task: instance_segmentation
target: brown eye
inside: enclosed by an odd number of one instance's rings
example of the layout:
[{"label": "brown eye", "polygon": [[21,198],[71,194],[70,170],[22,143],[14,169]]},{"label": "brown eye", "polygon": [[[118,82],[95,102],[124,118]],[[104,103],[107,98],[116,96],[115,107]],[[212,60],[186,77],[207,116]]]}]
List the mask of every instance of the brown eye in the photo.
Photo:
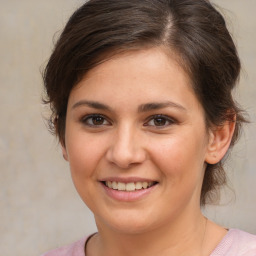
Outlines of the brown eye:
[{"label": "brown eye", "polygon": [[167,122],[167,120],[163,118],[156,118],[154,119],[153,119],[155,127],[156,126],[165,126]]},{"label": "brown eye", "polygon": [[153,127],[162,128],[167,127],[175,123],[175,121],[171,118],[167,116],[163,115],[153,115],[155,116],[151,116],[149,120],[143,125],[145,126],[149,126]]},{"label": "brown eye", "polygon": [[101,115],[90,115],[83,118],[82,123],[88,126],[97,126],[110,125],[109,121],[107,121],[105,117]]},{"label": "brown eye", "polygon": [[102,125],[104,122],[104,118],[100,116],[96,116],[91,118],[92,120],[93,125]]}]

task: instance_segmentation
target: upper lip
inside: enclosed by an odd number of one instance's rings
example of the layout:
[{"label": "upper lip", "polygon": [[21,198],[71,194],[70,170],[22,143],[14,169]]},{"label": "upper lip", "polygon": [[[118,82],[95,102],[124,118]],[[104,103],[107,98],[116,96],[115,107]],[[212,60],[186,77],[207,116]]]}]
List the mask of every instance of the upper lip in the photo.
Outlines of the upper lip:
[{"label": "upper lip", "polygon": [[158,182],[155,180],[146,178],[138,177],[107,177],[99,180],[102,182],[111,181],[121,182],[123,183],[136,182]]}]

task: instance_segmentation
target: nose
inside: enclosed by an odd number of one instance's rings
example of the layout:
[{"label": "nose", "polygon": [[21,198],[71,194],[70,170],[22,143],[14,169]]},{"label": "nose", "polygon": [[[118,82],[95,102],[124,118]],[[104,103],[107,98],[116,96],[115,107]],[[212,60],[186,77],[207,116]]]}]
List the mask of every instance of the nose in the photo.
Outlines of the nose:
[{"label": "nose", "polygon": [[134,165],[142,163],[146,158],[146,151],[143,147],[143,139],[139,136],[139,132],[132,128],[127,125],[116,129],[115,134],[114,132],[114,137],[106,154],[107,160],[118,167],[123,169],[127,169]]}]

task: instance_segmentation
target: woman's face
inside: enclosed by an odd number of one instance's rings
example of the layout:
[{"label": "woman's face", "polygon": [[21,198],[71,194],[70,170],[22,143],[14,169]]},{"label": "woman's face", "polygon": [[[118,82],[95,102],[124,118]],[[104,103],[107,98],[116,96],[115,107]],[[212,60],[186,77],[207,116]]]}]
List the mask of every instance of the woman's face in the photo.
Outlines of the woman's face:
[{"label": "woman's face", "polygon": [[200,208],[200,193],[205,167],[205,160],[207,156],[208,138],[204,120],[204,112],[191,87],[189,79],[177,62],[169,57],[160,48],[153,48],[119,55],[94,68],[82,80],[71,92],[68,103],[66,122],[66,127],[64,155],[69,162],[73,181],[80,196],[94,214],[99,227],[108,227],[122,232],[133,233],[144,232],[173,223],[180,218],[198,213]]}]

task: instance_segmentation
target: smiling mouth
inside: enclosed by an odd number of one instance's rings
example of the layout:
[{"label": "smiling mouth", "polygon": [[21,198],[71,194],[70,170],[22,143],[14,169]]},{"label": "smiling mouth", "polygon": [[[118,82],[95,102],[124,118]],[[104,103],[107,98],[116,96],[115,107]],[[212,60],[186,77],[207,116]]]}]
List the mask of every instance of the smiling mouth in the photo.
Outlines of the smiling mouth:
[{"label": "smiling mouth", "polygon": [[147,181],[141,182],[130,182],[126,183],[114,181],[103,181],[103,184],[107,187],[111,189],[121,191],[125,191],[129,192],[131,191],[135,191],[147,189],[157,184],[159,182],[145,182]]}]

